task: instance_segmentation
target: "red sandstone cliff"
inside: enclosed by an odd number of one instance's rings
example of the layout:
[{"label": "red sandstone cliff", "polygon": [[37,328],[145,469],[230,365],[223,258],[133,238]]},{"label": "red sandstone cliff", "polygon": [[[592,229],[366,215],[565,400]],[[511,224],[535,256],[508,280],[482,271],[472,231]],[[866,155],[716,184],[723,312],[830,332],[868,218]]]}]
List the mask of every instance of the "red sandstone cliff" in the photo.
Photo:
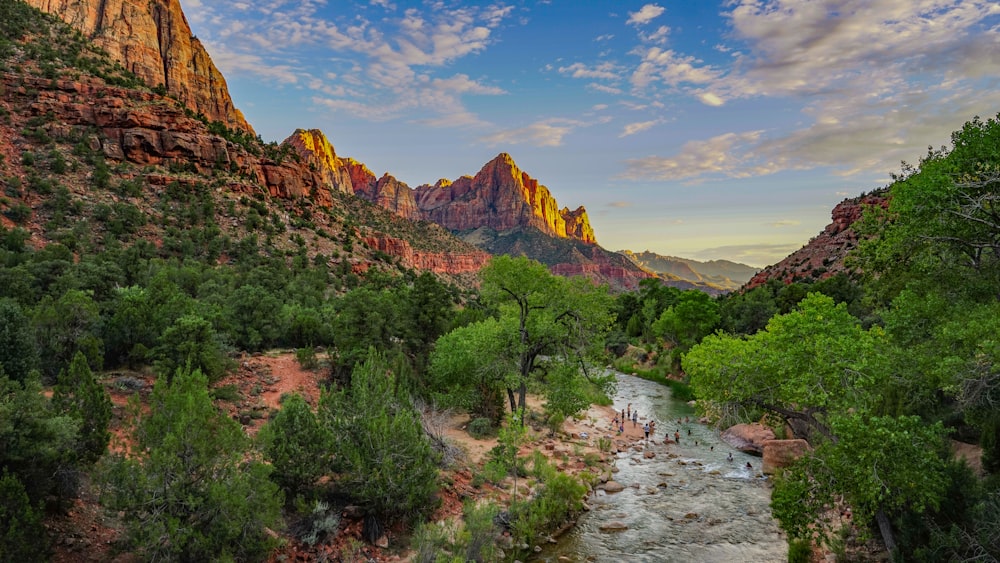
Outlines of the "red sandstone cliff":
[{"label": "red sandstone cliff", "polygon": [[433,186],[424,185],[415,189],[415,200],[426,218],[452,230],[467,230],[486,227],[499,231],[506,231],[518,227],[531,227],[556,237],[577,239],[590,244],[597,244],[585,210],[581,207],[572,212],[565,208],[561,210],[547,188],[518,168],[509,154],[502,153],[485,165],[474,177],[465,176],[451,183],[439,182]]},{"label": "red sandstone cliff", "polygon": [[193,36],[178,0],[26,0],[27,4],[60,17],[110,54],[112,58],[137,75],[151,87],[163,86],[195,112],[203,113],[210,121],[220,121],[233,128],[249,132],[253,131],[240,111],[234,107],[225,80],[198,39]]},{"label": "red sandstone cliff", "polygon": [[874,193],[844,200],[832,210],[832,222],[818,235],[812,239],[804,246],[776,264],[765,268],[750,279],[743,288],[747,290],[764,284],[773,279],[779,280],[786,284],[805,278],[822,279],[847,271],[844,260],[848,253],[857,247],[858,237],[852,225],[861,218],[865,206],[878,206],[886,208],[890,202],[885,192]]},{"label": "red sandstone cliff", "polygon": [[337,156],[334,148],[323,133],[317,129],[308,130],[298,129],[282,143],[292,147],[309,168],[317,172],[322,179],[323,185],[329,189],[349,194],[353,192],[352,180],[350,172],[343,160]]}]

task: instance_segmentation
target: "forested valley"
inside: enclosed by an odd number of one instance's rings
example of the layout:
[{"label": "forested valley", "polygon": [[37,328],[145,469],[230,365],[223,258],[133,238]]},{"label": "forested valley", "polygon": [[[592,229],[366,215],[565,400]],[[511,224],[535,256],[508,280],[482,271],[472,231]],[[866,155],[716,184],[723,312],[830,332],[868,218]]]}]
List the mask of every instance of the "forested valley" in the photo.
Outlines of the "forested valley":
[{"label": "forested valley", "polygon": [[[1000,182],[1000,121],[975,118],[954,133],[950,144],[903,168],[888,187],[889,209],[870,208],[858,226],[862,244],[850,257],[853,274],[767,285],[718,297],[644,281],[638,291],[615,294],[582,278],[560,278],[529,258],[496,256],[475,280],[441,277],[407,268],[367,245],[357,234],[376,220],[384,230],[395,224],[370,206],[344,195],[329,209],[226,191],[226,166],[205,176],[179,162],[140,171],[138,166],[109,162],[91,141],[96,131],[64,127],[50,116],[21,114],[10,86],[4,86],[0,250],[0,560],[43,561],[67,550],[60,523],[83,504],[98,506],[116,536],[104,555],[154,560],[267,560],[291,544],[309,547],[332,541],[352,505],[365,542],[344,542],[335,557],[350,561],[391,531],[418,561],[514,560],[579,511],[601,472],[596,458],[578,475],[561,472],[544,456],[521,453],[531,433],[557,433],[565,421],[614,394],[614,379],[603,366],[661,381],[720,425],[763,420],[781,434],[807,438],[814,451],[775,478],[771,509],[790,539],[789,560],[802,561],[816,548],[850,559],[866,544],[900,561],[994,561],[1000,558]],[[7,79],[95,76],[117,87],[149,90],[58,22],[16,1],[1,0],[0,71]],[[316,402],[292,393],[277,408],[228,416],[221,406],[239,401],[239,390],[219,383],[248,355],[291,349],[302,366],[322,374],[325,388]],[[469,468],[433,421],[444,411],[469,413],[468,433],[498,440],[483,464]],[[469,469],[481,501],[467,500],[452,528],[432,521],[446,488],[458,470]],[[279,146],[206,122],[231,141],[283,159]],[[185,178],[155,189],[140,179],[160,171]],[[973,463],[954,457],[954,443],[979,446]],[[491,499],[488,493],[514,479],[514,495]],[[253,437],[243,427],[245,418],[265,419]],[[532,480],[532,495],[517,496],[517,479]],[[530,409],[528,395],[543,397],[543,408]],[[112,404],[111,394],[130,397],[127,405]],[[30,96],[30,80],[16,94]]]}]

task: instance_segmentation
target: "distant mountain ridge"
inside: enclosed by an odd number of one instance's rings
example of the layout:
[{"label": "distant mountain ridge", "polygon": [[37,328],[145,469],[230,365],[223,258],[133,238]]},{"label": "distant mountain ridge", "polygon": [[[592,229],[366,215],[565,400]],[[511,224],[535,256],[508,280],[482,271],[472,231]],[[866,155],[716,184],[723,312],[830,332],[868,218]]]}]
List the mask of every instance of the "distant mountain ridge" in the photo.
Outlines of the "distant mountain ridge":
[{"label": "distant mountain ridge", "polygon": [[638,253],[628,250],[620,250],[619,252],[641,267],[659,274],[673,275],[680,279],[694,283],[703,283],[728,291],[737,289],[747,282],[760,270],[748,265],[727,260],[713,260],[705,262],[690,259],[661,255],[648,251]]}]

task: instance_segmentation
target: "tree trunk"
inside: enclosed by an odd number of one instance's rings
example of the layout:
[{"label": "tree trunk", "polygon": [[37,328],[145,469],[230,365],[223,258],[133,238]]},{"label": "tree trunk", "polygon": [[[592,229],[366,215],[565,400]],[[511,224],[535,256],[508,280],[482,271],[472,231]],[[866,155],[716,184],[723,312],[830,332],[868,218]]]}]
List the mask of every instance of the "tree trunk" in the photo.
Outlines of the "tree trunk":
[{"label": "tree trunk", "polygon": [[510,404],[511,412],[516,412],[517,407],[517,403],[515,395],[513,389],[507,387],[508,400]]},{"label": "tree trunk", "polygon": [[883,509],[879,508],[875,515],[877,523],[888,553],[892,556],[896,553],[897,548],[894,537],[891,524],[887,515]]}]

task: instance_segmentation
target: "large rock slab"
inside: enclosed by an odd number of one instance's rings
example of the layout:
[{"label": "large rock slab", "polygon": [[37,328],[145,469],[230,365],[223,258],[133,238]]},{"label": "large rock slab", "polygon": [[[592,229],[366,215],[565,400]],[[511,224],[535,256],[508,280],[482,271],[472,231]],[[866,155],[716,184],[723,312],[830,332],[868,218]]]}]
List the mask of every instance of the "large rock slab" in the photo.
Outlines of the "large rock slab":
[{"label": "large rock slab", "polygon": [[763,473],[768,474],[773,474],[777,469],[790,466],[796,460],[810,452],[811,448],[805,440],[801,439],[793,439],[789,440],[768,440],[763,443]]},{"label": "large rock slab", "polygon": [[768,440],[774,440],[776,437],[774,433],[770,428],[759,423],[752,423],[750,424],[737,424],[727,429],[721,434],[721,438],[727,443],[733,447],[745,453],[760,456],[762,455],[764,442]]}]

